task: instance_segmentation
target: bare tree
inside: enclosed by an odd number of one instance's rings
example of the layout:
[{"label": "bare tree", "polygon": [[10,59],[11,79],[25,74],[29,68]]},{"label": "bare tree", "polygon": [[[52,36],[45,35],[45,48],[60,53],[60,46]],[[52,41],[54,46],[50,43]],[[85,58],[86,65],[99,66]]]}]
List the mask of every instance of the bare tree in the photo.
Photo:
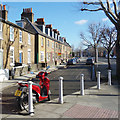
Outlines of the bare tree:
[{"label": "bare tree", "polygon": [[[9,55],[10,53],[10,48],[14,43],[15,39],[16,41],[17,35],[17,31],[18,33],[17,29],[15,29],[15,33],[16,33],[14,37],[14,41],[10,41],[9,30],[9,28],[10,27],[6,26],[6,35],[8,38],[7,39],[4,44],[5,54],[4,64],[4,68],[7,68]],[[9,37],[8,37],[8,36],[9,36]]]},{"label": "bare tree", "polygon": [[101,26],[100,22],[99,24],[90,24],[88,28],[88,32],[90,33],[89,41],[82,32],[81,34],[80,32],[80,36],[83,41],[83,45],[88,46],[90,46],[94,48],[95,56],[95,61],[97,64],[98,60],[98,53],[97,48],[101,39],[101,35],[100,37],[101,33],[100,32]]},{"label": "bare tree", "polygon": [[116,41],[116,37],[117,33],[116,35],[116,29],[115,28],[111,28],[107,27],[109,28],[104,27],[101,31],[101,33],[102,37],[101,42],[102,43],[104,47],[107,51],[108,55],[107,53],[108,65],[108,69],[111,69],[110,58],[110,54],[112,50],[115,45],[117,40]]},{"label": "bare tree", "polygon": [[[106,0],[106,3],[105,1],[103,2],[102,0],[98,0],[98,2],[83,2],[84,5],[86,5],[85,8],[82,8],[79,10],[84,11],[91,11],[89,12],[96,11],[101,11],[101,9],[113,24],[114,24],[117,31],[117,35],[116,48],[117,59],[116,60],[117,65],[116,69],[117,75],[117,77],[120,81],[120,61],[119,63],[120,59],[120,11],[118,14],[118,8],[115,0],[112,0],[112,4],[113,6],[110,5],[110,4],[109,0]],[[96,9],[90,9],[87,7],[91,5],[94,6],[95,6],[98,8],[92,7]],[[114,7],[113,9],[115,10],[112,10],[112,6],[113,7]]]}]

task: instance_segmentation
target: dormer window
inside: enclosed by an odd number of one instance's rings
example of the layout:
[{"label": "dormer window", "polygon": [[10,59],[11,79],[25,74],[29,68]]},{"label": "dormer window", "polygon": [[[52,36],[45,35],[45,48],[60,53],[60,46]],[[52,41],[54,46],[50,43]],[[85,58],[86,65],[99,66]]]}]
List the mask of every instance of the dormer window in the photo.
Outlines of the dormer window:
[{"label": "dormer window", "polygon": [[24,28],[24,24],[23,21],[19,21],[21,22],[16,22],[17,25],[23,28]]}]

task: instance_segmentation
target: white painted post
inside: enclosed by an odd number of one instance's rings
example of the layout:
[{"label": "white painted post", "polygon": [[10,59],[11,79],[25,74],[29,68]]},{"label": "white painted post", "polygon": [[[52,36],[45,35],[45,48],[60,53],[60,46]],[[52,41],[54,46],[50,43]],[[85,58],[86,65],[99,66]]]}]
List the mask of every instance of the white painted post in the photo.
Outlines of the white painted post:
[{"label": "white painted post", "polygon": [[111,85],[111,70],[108,70],[108,85]]},{"label": "white painted post", "polygon": [[100,89],[100,72],[98,70],[97,75],[97,88]]},{"label": "white painted post", "polygon": [[63,77],[59,77],[59,103],[62,104],[63,104]]},{"label": "white painted post", "polygon": [[29,113],[32,117],[34,114],[33,105],[33,101],[32,97],[33,99],[32,94],[32,84],[33,82],[32,81],[28,81],[29,89],[28,101],[29,105]]},{"label": "white painted post", "polygon": [[82,97],[84,94],[84,74],[81,74],[80,83],[80,87]]}]

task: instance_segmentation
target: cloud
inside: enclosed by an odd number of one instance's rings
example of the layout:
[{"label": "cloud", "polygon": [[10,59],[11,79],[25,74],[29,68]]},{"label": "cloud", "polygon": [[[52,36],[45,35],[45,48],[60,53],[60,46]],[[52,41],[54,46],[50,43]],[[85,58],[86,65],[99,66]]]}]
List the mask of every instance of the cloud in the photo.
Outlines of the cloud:
[{"label": "cloud", "polygon": [[81,21],[76,21],[75,24],[81,25],[87,23],[89,21],[87,20],[79,20]]},{"label": "cloud", "polygon": [[104,22],[108,20],[108,18],[103,18],[102,21]]}]

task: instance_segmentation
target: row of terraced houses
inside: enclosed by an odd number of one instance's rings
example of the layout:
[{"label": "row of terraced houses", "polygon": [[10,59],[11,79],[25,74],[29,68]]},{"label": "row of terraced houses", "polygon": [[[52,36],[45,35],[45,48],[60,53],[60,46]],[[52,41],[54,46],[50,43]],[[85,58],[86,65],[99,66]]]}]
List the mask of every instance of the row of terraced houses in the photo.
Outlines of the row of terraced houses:
[{"label": "row of terraced houses", "polygon": [[9,21],[7,17],[8,13],[8,12],[5,5],[1,5],[0,8],[0,50],[3,54],[3,63],[0,63],[0,66],[3,66],[3,69],[7,68],[9,70],[18,66],[19,69],[21,65],[22,66],[28,66],[28,65],[34,68],[38,67],[39,66],[57,65],[63,62],[65,62],[71,57],[72,49],[68,42],[67,42],[65,37],[60,37],[60,32],[56,29],[52,29],[52,24],[46,25],[45,24],[44,18],[39,18],[34,23],[34,15],[32,11],[32,8],[28,8],[24,9],[21,15],[21,20],[17,20],[15,24]]}]

